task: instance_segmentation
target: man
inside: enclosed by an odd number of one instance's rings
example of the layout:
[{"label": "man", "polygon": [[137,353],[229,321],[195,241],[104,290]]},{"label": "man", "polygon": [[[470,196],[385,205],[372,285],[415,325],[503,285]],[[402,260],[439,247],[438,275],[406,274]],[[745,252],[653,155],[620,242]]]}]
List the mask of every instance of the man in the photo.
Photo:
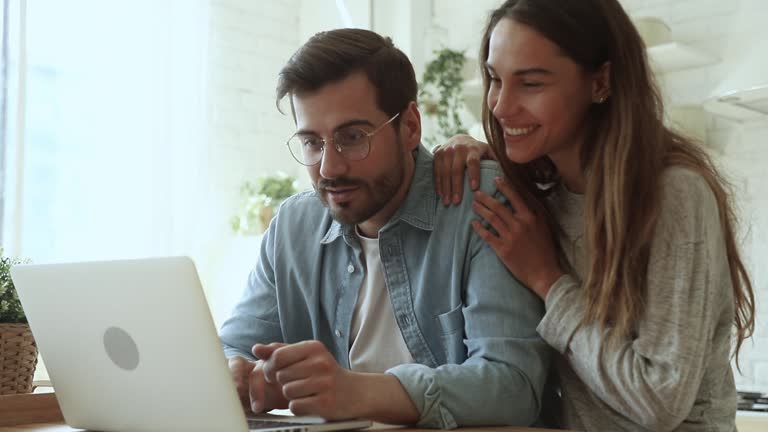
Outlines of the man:
[{"label": "man", "polygon": [[[535,329],[543,313],[543,305],[511,276],[491,249],[471,230],[470,221],[475,219],[469,198],[457,207],[443,207],[434,192],[431,154],[420,145],[420,116],[416,103],[417,84],[411,63],[389,40],[366,30],[342,29],[317,34],[293,55],[280,73],[277,101],[288,95],[298,131],[287,143],[293,157],[307,168],[315,190],[286,199],[263,238],[259,262],[251,274],[246,292],[220,333],[242,401],[255,412],[288,407],[296,414],[311,414],[333,419],[361,417],[392,424],[415,424],[439,428],[500,424],[529,425],[537,419],[550,356]],[[502,174],[493,164],[484,165],[483,180]],[[493,193],[488,183],[480,188]]]}]

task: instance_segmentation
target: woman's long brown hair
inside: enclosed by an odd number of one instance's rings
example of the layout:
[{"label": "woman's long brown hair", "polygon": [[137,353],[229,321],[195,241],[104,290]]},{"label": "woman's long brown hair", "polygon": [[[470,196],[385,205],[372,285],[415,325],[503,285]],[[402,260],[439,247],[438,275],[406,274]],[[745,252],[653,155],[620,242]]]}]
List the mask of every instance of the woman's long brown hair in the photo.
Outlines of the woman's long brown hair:
[{"label": "woman's long brown hair", "polygon": [[[597,323],[608,331],[613,342],[632,334],[643,314],[651,243],[661,207],[661,174],[666,167],[681,166],[696,172],[706,180],[716,199],[727,253],[734,298],[737,359],[743,341],[752,335],[754,328],[754,295],[750,279],[739,253],[735,233],[736,220],[729,186],[701,145],[665,127],[663,105],[647,60],[644,43],[627,15],[617,0],[508,0],[491,14],[481,45],[480,59],[485,91],[482,110],[485,133],[507,176],[528,203],[542,207],[542,197],[547,192],[539,186],[558,181],[556,169],[549,159],[544,158],[525,164],[515,164],[505,157],[503,131],[486,104],[490,80],[484,63],[488,60],[490,35],[500,19],[511,19],[531,27],[553,42],[587,73],[595,72],[606,63],[610,64],[610,98],[607,103],[593,105],[587,120],[587,135],[581,151],[581,166],[586,178],[584,221],[587,250],[586,278],[583,282],[583,299],[587,308],[583,324]],[[554,233],[559,230],[551,216],[545,214]]]}]

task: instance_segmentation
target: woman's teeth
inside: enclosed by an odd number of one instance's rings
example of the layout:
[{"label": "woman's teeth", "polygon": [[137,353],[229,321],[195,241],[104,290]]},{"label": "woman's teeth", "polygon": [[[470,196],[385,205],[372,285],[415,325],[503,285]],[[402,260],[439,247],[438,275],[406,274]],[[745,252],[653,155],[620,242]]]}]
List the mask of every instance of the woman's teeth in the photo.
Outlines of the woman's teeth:
[{"label": "woman's teeth", "polygon": [[513,136],[520,136],[528,134],[534,131],[538,126],[533,125],[535,126],[531,126],[520,128],[504,128],[504,132],[508,135]]}]

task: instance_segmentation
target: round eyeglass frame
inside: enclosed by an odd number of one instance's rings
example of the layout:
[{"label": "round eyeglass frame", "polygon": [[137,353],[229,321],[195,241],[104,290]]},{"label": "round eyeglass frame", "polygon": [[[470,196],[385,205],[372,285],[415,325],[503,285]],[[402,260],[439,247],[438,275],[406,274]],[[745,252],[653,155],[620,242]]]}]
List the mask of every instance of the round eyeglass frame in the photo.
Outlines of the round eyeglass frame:
[{"label": "round eyeglass frame", "polygon": [[302,165],[307,166],[314,166],[320,163],[324,155],[325,149],[330,142],[335,150],[344,158],[351,161],[358,161],[363,160],[369,156],[372,143],[372,137],[386,126],[395,120],[400,115],[400,111],[372,131],[364,134],[367,141],[367,149],[364,156],[357,158],[349,158],[342,152],[342,148],[336,144],[332,136],[330,139],[320,138],[323,145],[319,154],[317,161],[313,163],[305,163],[304,158],[297,156],[291,148],[290,142],[298,135],[298,132],[293,134],[286,142],[286,145],[290,153],[295,160]]}]

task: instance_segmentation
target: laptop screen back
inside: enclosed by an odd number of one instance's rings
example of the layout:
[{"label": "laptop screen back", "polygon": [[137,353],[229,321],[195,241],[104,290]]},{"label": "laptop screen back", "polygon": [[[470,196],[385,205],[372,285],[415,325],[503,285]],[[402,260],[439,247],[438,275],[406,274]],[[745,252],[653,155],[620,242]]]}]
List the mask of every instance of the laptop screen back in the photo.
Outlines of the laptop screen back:
[{"label": "laptop screen back", "polygon": [[98,430],[166,431],[171,430],[202,431],[246,431],[246,423],[193,262],[186,257],[66,264],[17,266],[12,269],[12,276],[54,388],[66,421],[70,426]]}]

